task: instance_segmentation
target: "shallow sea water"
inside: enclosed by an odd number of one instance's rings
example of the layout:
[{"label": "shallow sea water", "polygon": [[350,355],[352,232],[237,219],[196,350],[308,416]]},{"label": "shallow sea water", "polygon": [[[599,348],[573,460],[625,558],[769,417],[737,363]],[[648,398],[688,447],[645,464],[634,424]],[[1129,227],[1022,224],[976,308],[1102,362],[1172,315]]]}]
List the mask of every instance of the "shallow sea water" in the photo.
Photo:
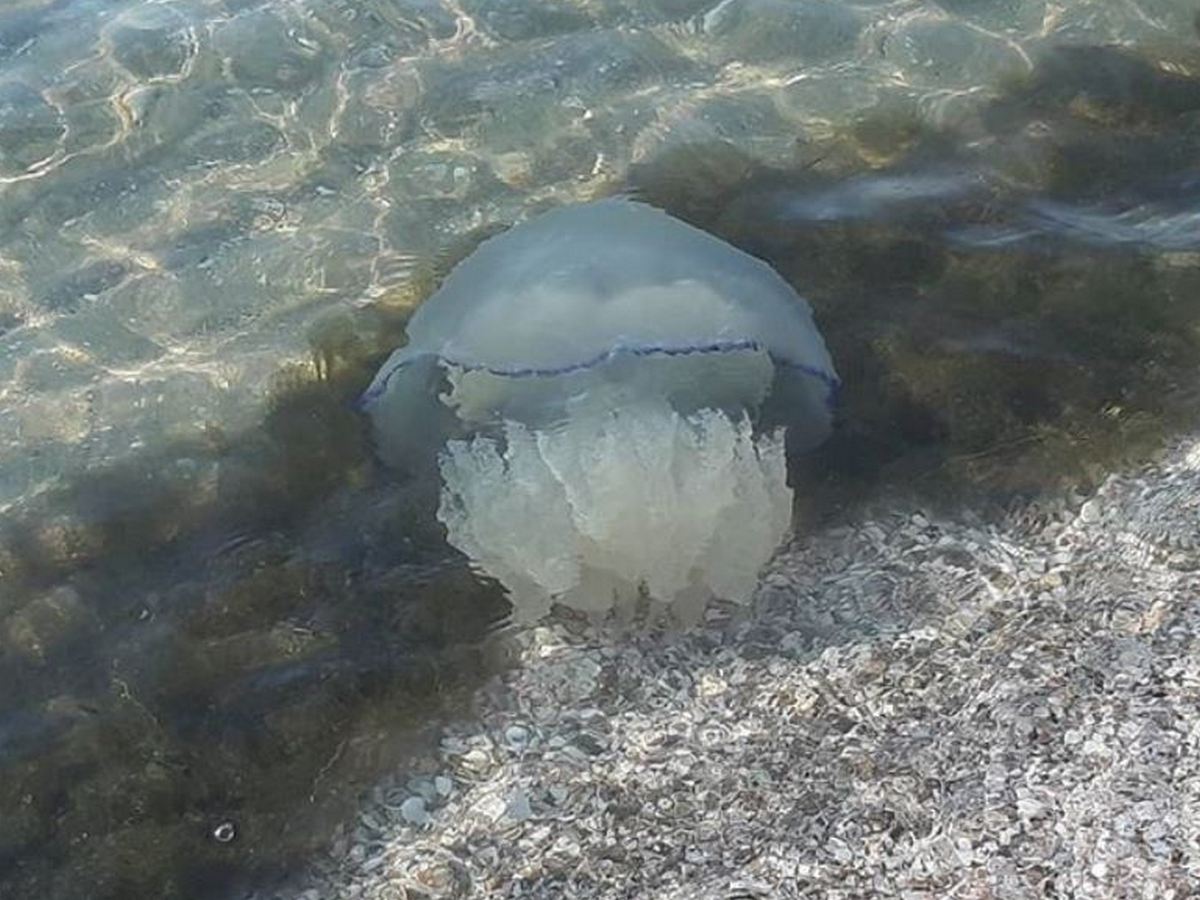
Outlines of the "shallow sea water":
[{"label": "shallow sea water", "polygon": [[428,724],[505,660],[487,639],[504,601],[445,548],[422,489],[379,470],[352,400],[401,333],[405,314],[476,241],[540,208],[628,190],[769,260],[813,305],[846,383],[839,431],[826,450],[796,464],[803,521],[847,515],[856,497],[901,480],[937,499],[969,490],[991,502],[1091,478],[1151,448],[1182,419],[1198,349],[1200,60],[1194,5],[1177,0],[721,0],[17,0],[0,10],[0,788],[0,896],[54,898],[226,896],[236,885],[284,870],[321,843],[364,787],[421,746]]}]

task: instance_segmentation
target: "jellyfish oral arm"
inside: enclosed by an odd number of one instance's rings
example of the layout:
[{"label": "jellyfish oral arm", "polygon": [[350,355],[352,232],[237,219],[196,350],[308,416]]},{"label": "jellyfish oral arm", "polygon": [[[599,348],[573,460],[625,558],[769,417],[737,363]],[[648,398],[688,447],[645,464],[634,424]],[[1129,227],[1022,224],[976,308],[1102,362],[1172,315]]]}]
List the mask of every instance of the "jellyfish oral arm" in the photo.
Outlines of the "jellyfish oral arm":
[{"label": "jellyfish oral arm", "polygon": [[630,605],[641,593],[678,609],[695,607],[713,596],[745,604],[753,594],[759,572],[788,533],[792,506],[781,433],[756,436],[748,420],[709,409],[684,417],[663,401],[650,401],[616,408],[597,402],[584,402],[571,409],[567,421],[552,430],[532,430],[517,422],[505,423],[503,439],[481,436],[448,444],[441,461],[443,487],[439,516],[452,542],[509,590],[518,620],[535,621],[555,602],[594,613]]}]

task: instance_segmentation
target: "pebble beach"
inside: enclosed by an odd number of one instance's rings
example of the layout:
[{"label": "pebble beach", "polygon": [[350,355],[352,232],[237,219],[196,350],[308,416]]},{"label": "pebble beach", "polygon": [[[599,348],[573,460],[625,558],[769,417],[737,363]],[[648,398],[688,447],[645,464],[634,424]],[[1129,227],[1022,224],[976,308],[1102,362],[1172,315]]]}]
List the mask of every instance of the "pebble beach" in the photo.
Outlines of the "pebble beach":
[{"label": "pebble beach", "polygon": [[929,514],[898,497],[880,499],[855,522],[800,534],[766,572],[752,610],[711,608],[704,626],[687,633],[612,631],[578,622],[557,622],[510,637],[515,665],[478,692],[472,713],[444,726],[438,751],[376,787],[326,855],[282,891],[254,895],[256,900],[396,900],[475,897],[702,898],[1000,897],[1186,898],[1200,885],[1200,650],[1198,636],[1200,436],[1191,436],[1136,471],[1110,475],[1093,495],[1042,500],[998,516]]}]

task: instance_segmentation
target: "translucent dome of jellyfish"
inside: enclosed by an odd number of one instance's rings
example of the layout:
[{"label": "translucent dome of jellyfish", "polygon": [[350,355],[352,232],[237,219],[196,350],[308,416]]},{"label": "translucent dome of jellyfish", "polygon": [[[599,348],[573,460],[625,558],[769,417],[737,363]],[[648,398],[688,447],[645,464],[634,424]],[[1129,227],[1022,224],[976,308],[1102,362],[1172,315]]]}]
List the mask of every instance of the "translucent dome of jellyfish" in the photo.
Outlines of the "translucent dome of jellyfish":
[{"label": "translucent dome of jellyfish", "polygon": [[552,210],[487,241],[457,266],[409,321],[409,342],[388,359],[363,397],[383,460],[418,470],[423,456],[435,458],[441,482],[438,515],[451,543],[508,590],[516,621],[534,622],[557,603],[592,613],[627,612],[642,594],[692,622],[712,597],[746,603],[762,569],[790,529],[792,501],[784,452],[809,449],[828,437],[837,375],[807,303],[767,264],[650,206],[626,199],[609,199]]}]

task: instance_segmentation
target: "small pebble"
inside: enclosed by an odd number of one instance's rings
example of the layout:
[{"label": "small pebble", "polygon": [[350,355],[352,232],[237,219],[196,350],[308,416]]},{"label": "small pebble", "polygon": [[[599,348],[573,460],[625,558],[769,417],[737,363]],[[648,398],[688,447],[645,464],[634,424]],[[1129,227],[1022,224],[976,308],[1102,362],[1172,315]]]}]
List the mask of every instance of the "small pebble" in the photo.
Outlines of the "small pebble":
[{"label": "small pebble", "polygon": [[429,823],[430,817],[427,811],[425,798],[418,796],[413,796],[406,799],[400,808],[401,817],[408,823],[415,826],[422,826]]},{"label": "small pebble", "polygon": [[519,725],[513,725],[508,728],[505,733],[505,740],[512,748],[523,748],[529,741],[529,730]]},{"label": "small pebble", "polygon": [[437,800],[438,792],[434,783],[431,778],[424,776],[418,776],[408,780],[407,786],[410,792],[419,796],[424,799],[427,804]]},{"label": "small pebble", "polygon": [[1017,806],[1018,816],[1024,820],[1031,820],[1043,817],[1047,811],[1047,807],[1041,802],[1031,797],[1027,797],[1018,799]]},{"label": "small pebble", "polygon": [[578,748],[591,755],[597,755],[605,752],[608,748],[607,742],[602,737],[586,732],[582,732],[575,739],[575,743]]},{"label": "small pebble", "polygon": [[515,821],[520,822],[529,818],[532,814],[532,808],[527,794],[522,789],[517,789],[510,795],[506,812],[509,818]]}]

